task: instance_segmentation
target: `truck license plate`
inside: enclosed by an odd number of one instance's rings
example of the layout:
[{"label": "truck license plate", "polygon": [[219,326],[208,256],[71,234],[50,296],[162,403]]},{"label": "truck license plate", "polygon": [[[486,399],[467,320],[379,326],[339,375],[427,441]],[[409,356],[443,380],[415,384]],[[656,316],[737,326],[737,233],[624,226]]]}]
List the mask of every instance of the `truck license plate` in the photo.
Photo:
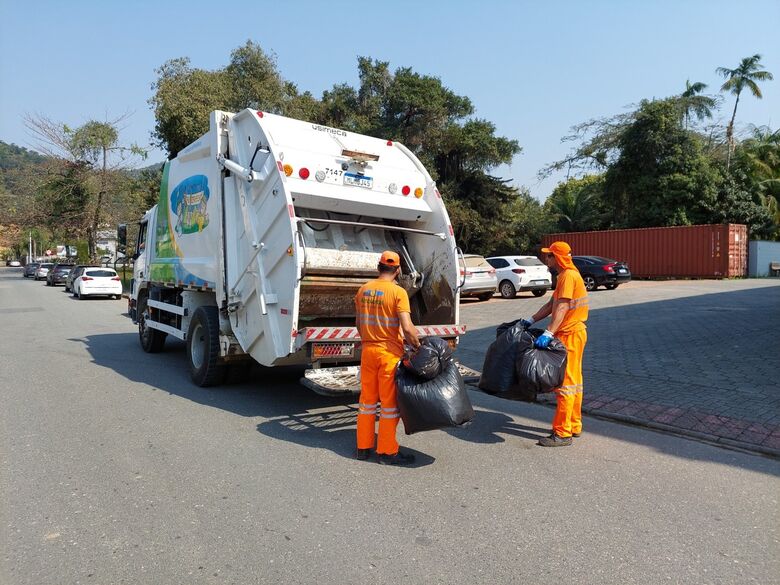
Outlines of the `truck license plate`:
[{"label": "truck license plate", "polygon": [[371,189],[373,186],[373,178],[368,176],[360,175],[353,173],[344,173],[344,184],[347,185],[356,186]]}]

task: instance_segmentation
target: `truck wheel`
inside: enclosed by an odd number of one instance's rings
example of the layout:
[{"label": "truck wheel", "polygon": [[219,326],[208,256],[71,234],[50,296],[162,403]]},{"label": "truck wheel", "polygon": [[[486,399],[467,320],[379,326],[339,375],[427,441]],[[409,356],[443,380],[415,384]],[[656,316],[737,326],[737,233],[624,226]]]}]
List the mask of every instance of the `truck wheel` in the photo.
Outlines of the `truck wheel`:
[{"label": "truck wheel", "polygon": [[163,348],[167,334],[155,329],[150,328],[146,324],[146,320],[149,316],[149,309],[146,302],[147,298],[144,296],[139,300],[138,307],[138,326],[140,343],[143,350],[148,353],[159,353]]},{"label": "truck wheel", "polygon": [[499,291],[502,297],[506,299],[516,298],[516,290],[514,285],[510,280],[505,280],[500,283],[499,287]]},{"label": "truck wheel", "polygon": [[224,378],[225,366],[218,363],[219,357],[219,316],[217,307],[207,306],[201,306],[195,312],[191,320],[187,337],[187,351],[190,363],[190,372],[192,381],[198,386],[203,387],[219,384]]},{"label": "truck wheel", "polygon": [[533,296],[536,297],[540,297],[544,295],[545,295],[546,291],[545,289],[536,289],[532,291]]}]

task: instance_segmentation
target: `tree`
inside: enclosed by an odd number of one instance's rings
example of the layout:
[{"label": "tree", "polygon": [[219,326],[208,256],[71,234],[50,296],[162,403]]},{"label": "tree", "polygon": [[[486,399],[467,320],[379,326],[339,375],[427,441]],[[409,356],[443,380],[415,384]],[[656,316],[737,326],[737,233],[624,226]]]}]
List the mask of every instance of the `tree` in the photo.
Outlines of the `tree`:
[{"label": "tree", "polygon": [[[56,123],[43,115],[25,117],[25,124],[43,151],[51,155],[53,160],[47,171],[47,180],[40,194],[46,204],[47,217],[56,222],[58,215],[53,214],[54,209],[69,217],[74,223],[70,224],[70,233],[61,235],[78,236],[85,235],[88,243],[88,255],[94,260],[97,256],[96,241],[98,231],[105,219],[105,208],[107,204],[127,194],[122,170],[135,156],[146,157],[145,151],[136,145],[124,146],[120,144],[118,126],[125,117],[120,117],[112,121],[101,122],[92,120],[75,129],[63,124]],[[60,225],[60,230],[54,232],[59,236],[64,226]]]},{"label": "tree", "polygon": [[756,54],[750,57],[743,58],[739,65],[733,69],[719,67],[715,70],[719,75],[723,76],[726,80],[721,87],[721,91],[731,93],[736,96],[733,112],[727,128],[727,139],[729,146],[729,156],[726,166],[730,166],[730,161],[734,146],[734,124],[738,105],[741,93],[746,87],[757,99],[762,99],[763,96],[757,82],[772,80],[774,76],[769,72],[760,68],[764,66],[760,63],[761,55]]},{"label": "tree", "polygon": [[691,115],[695,115],[698,120],[702,120],[706,118],[712,118],[712,110],[717,106],[717,101],[713,97],[701,94],[708,86],[701,82],[694,82],[692,85],[689,80],[686,80],[686,87],[680,97],[686,129],[688,127]]},{"label": "tree", "polygon": [[585,231],[600,229],[605,226],[603,203],[604,175],[587,175],[581,178],[572,178],[559,184],[545,202],[544,209],[556,220],[556,229],[564,232]]},{"label": "tree", "polygon": [[699,137],[683,128],[677,98],[642,102],[633,122],[622,135],[619,143],[620,155],[615,163],[605,173],[605,204],[613,214],[616,227],[636,227],[708,223],[716,199],[720,176],[704,153]]}]

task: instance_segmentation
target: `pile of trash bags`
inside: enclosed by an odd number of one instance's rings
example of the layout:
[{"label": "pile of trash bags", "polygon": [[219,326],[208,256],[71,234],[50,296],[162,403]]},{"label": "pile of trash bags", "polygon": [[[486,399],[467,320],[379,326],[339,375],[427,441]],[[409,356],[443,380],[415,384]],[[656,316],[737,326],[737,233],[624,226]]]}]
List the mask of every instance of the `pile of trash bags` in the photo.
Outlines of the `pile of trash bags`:
[{"label": "pile of trash bags", "polygon": [[478,387],[487,393],[511,400],[535,401],[538,393],[550,392],[562,384],[566,368],[567,354],[565,346],[555,337],[545,349],[534,348],[535,339],[544,333],[541,329],[526,329],[518,320],[501,324],[496,330],[496,340],[488,347]]},{"label": "pile of trash bags", "polygon": [[397,399],[401,417],[407,435],[423,431],[460,426],[472,420],[475,414],[456,363],[452,358],[452,351],[447,342],[437,337],[422,338],[420,347],[401,361],[396,372]]}]

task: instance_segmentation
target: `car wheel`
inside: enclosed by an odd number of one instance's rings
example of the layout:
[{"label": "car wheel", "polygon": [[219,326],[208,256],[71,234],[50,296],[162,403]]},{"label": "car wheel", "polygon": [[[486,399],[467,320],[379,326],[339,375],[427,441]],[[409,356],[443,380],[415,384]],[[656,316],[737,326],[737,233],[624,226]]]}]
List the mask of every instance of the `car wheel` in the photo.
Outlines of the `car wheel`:
[{"label": "car wheel", "polygon": [[587,291],[594,291],[597,287],[596,281],[594,277],[589,275],[582,276]]},{"label": "car wheel", "polygon": [[500,283],[499,287],[499,291],[502,297],[506,299],[516,298],[516,290],[514,285],[510,280],[505,280]]},{"label": "car wheel", "polygon": [[540,297],[546,294],[546,290],[544,289],[535,289],[537,290],[533,290],[532,293],[534,297]]},{"label": "car wheel", "polygon": [[615,290],[619,285],[620,284],[612,283],[610,284],[605,285],[606,289],[611,290]]},{"label": "car wheel", "polygon": [[486,301],[492,298],[494,294],[493,292],[487,292],[489,293],[485,293],[478,295],[478,299],[481,301]]},{"label": "car wheel", "polygon": [[189,359],[191,379],[197,385],[203,387],[219,384],[224,378],[225,370],[224,365],[219,363],[219,319],[218,308],[211,306],[202,306],[196,310],[191,320],[187,337],[187,351]]},{"label": "car wheel", "polygon": [[144,351],[148,353],[159,353],[163,348],[167,334],[147,326],[146,321],[150,316],[150,310],[147,304],[147,298],[144,296],[139,299],[138,308],[138,326],[140,343]]}]

